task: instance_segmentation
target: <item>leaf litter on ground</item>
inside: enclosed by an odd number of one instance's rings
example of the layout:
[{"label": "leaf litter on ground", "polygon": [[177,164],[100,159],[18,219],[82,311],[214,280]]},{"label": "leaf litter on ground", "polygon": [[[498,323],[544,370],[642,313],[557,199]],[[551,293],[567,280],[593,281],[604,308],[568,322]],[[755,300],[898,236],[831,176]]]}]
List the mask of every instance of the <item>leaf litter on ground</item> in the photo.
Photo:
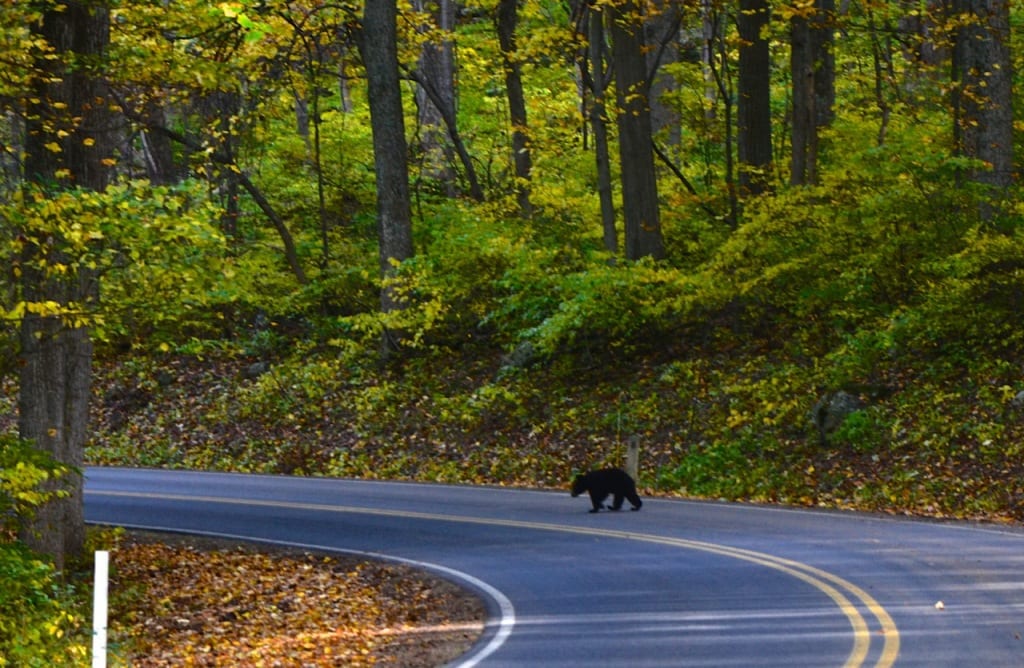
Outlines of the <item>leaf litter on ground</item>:
[{"label": "leaf litter on ground", "polygon": [[356,556],[313,554],[290,549],[247,545],[218,539],[132,532],[112,550],[110,644],[113,664],[145,668],[177,666],[441,666],[467,651],[482,633],[486,610],[477,596],[440,577],[404,565],[367,560]]}]

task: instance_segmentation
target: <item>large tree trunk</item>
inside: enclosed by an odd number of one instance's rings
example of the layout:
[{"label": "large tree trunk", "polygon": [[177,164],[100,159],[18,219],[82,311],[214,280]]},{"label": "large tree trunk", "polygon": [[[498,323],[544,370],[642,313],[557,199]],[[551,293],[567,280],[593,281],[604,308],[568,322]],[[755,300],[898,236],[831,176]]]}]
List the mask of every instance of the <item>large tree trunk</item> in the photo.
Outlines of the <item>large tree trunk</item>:
[{"label": "large tree trunk", "polygon": [[757,195],[768,189],[772,159],[770,82],[771,66],[768,41],[762,30],[769,21],[769,6],[767,0],[741,0],[738,21],[740,42],[739,57],[737,119],[737,145],[739,169],[739,185],[743,195]]},{"label": "large tree trunk", "polygon": [[[78,187],[102,191],[107,185],[113,131],[99,61],[109,42],[109,12],[99,2],[68,2],[45,12],[40,23],[30,27],[34,34],[52,47],[54,57],[39,53],[36,64],[43,73],[27,110],[25,172],[27,185],[43,188]],[[88,421],[92,350],[85,318],[30,313],[22,320],[20,338],[22,359],[19,382],[19,435],[52,455],[59,462],[73,471],[56,484],[63,495],[45,505],[30,524],[23,528],[22,538],[33,548],[52,557],[57,568],[62,570],[67,559],[81,553],[84,545],[84,528],[81,468]],[[75,258],[66,257],[58,240],[50,233],[26,229],[21,261],[23,298],[27,302],[53,302],[81,317],[98,294],[95,272],[76,266]],[[70,268],[66,273],[46,270],[58,263]]]},{"label": "large tree trunk", "polygon": [[[969,19],[958,30],[954,52],[954,76],[959,84],[954,86],[955,134],[961,154],[983,161],[984,166],[971,171],[970,179],[991,188],[990,196],[997,200],[1013,182],[1013,167],[1012,61],[1010,55],[1009,3],[1005,0],[959,0],[958,11]],[[996,212],[999,206],[993,202],[983,207],[982,216],[990,219]]]},{"label": "large tree trunk", "polygon": [[[408,178],[407,151],[396,45],[396,4],[388,0],[367,0],[363,20],[363,56],[367,77],[374,151],[377,194],[380,272],[386,278],[394,273],[395,264],[413,256],[410,196]],[[381,293],[382,311],[387,312],[402,308],[401,300],[386,286]],[[392,352],[397,344],[398,332],[387,332],[384,339],[385,353]]]},{"label": "large tree trunk", "polygon": [[[19,404],[19,430],[21,438],[32,441],[38,449],[46,451],[58,462],[71,469],[70,473],[47,489],[67,495],[51,501],[41,508],[21,533],[22,540],[36,551],[51,557],[58,570],[62,570],[67,560],[81,554],[84,544],[84,526],[81,469],[88,422],[92,349],[87,328],[66,326],[59,317],[30,314],[23,319],[20,330],[21,356]],[[26,271],[24,299],[35,302],[54,301],[67,306],[76,293],[91,291],[87,276],[81,276],[79,283],[61,286],[33,271]],[[38,290],[28,285],[29,280],[39,282]],[[51,256],[51,261],[59,260],[58,256]]]},{"label": "large tree trunk", "polygon": [[633,0],[625,0],[615,4],[610,16],[613,58],[617,93],[619,146],[625,231],[625,251],[627,259],[633,260],[645,257],[663,258],[665,253],[660,218],[651,125],[648,82],[642,34],[642,15],[640,9]]}]

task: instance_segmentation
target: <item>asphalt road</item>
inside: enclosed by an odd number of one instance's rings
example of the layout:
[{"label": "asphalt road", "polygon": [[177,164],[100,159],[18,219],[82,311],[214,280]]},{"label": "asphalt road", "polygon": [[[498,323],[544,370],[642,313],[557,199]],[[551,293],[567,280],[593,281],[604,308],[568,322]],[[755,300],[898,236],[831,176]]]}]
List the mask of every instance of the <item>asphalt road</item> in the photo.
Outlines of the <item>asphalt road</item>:
[{"label": "asphalt road", "polygon": [[86,517],[89,522],[228,536],[324,549],[381,555],[426,566],[478,590],[488,602],[492,618],[484,637],[456,666],[745,667],[913,666],[1024,667],[1024,533],[1016,528],[902,520],[861,514],[646,498],[642,511],[588,514],[589,499],[556,492],[421,484],[163,471],[90,468],[86,475]]}]

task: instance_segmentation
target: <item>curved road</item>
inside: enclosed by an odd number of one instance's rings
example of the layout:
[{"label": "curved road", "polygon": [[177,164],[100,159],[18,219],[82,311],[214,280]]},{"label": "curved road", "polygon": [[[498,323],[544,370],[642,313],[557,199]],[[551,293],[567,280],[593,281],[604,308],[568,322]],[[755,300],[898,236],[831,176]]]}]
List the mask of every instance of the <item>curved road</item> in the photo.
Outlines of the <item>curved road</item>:
[{"label": "curved road", "polygon": [[492,618],[484,636],[457,666],[664,666],[753,667],[1024,666],[1024,532],[1007,528],[902,520],[858,514],[647,498],[641,511],[588,514],[589,500],[555,492],[422,484],[145,470],[90,468],[86,474],[86,517],[89,522],[231,536],[319,549],[371,553],[426,566],[477,589],[489,603]]}]

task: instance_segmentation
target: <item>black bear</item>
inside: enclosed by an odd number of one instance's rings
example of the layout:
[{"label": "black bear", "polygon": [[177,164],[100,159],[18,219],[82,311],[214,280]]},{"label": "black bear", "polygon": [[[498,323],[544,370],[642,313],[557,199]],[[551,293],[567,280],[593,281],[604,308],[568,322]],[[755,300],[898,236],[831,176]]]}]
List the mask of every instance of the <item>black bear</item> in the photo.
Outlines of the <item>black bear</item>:
[{"label": "black bear", "polygon": [[593,506],[590,512],[595,513],[604,508],[603,503],[609,494],[613,495],[613,502],[609,509],[617,511],[621,509],[624,499],[628,499],[632,505],[632,510],[636,511],[641,508],[642,502],[636,491],[635,481],[623,470],[616,468],[609,468],[580,474],[575,477],[572,487],[571,496],[576,497],[584,492],[588,492]]}]

